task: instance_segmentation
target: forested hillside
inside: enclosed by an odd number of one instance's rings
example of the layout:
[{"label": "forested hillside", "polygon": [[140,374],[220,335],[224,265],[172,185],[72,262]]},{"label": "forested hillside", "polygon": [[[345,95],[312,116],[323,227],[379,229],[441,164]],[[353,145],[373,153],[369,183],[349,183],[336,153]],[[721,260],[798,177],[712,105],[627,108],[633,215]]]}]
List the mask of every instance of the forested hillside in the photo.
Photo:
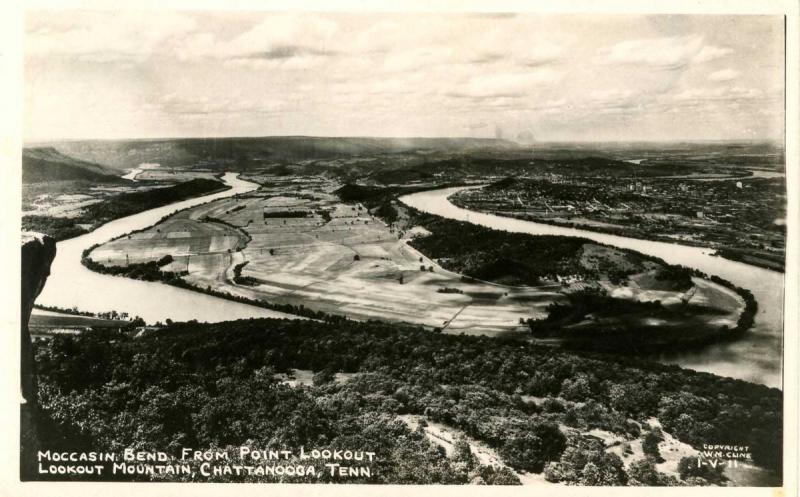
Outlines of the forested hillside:
[{"label": "forested hillside", "polygon": [[44,147],[40,148],[27,148],[22,151],[22,183],[33,183],[55,181],[72,181],[79,180],[106,183],[122,183],[126,181],[118,177],[114,171],[94,163],[78,160],[60,153],[52,147]]},{"label": "forested hillside", "polygon": [[[479,337],[450,336],[382,323],[245,320],[215,324],[182,323],[136,338],[120,333],[97,332],[79,337],[58,336],[36,345],[41,404],[51,426],[44,436],[49,447],[115,451],[129,446],[174,453],[180,447],[272,446],[349,448],[377,451],[375,470],[364,482],[413,483],[466,483],[480,477],[485,483],[514,483],[515,474],[480,466],[467,455],[450,457],[427,440],[421,429],[411,430],[399,416],[414,415],[453,427],[495,449],[507,465],[517,471],[543,472],[549,480],[569,483],[677,485],[689,481],[696,485],[717,481],[720,475],[687,470],[680,480],[656,472],[657,453],[625,469],[617,456],[606,451],[603,442],[584,434],[595,427],[634,441],[652,432],[644,429],[647,418],[658,418],[665,431],[695,446],[714,440],[750,446],[757,464],[779,470],[781,462],[781,392],[767,387],[630,358],[576,353],[518,342]],[[293,368],[318,371],[313,386],[291,388],[274,377]],[[346,382],[331,381],[336,372],[358,373]]]}]

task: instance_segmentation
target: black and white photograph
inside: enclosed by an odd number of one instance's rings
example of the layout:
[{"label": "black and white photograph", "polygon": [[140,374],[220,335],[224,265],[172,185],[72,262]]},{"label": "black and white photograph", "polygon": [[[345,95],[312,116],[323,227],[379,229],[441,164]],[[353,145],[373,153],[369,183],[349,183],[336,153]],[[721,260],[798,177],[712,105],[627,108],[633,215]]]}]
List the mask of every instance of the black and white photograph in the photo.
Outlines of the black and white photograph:
[{"label": "black and white photograph", "polygon": [[153,484],[257,483],[259,488],[392,486],[524,486],[550,493],[588,487],[754,487],[796,495],[796,479],[796,283],[797,115],[786,103],[796,99],[796,59],[786,55],[797,34],[795,8],[702,13],[634,10],[503,8],[483,3],[481,9],[326,8],[194,8],[85,6],[26,8],[21,20],[19,115],[15,200],[4,199],[12,254],[21,253],[19,276],[5,282],[20,318],[6,333],[19,338],[7,352],[14,392],[6,407],[19,422],[12,451],[17,485],[51,493],[82,483],[103,482],[138,493],[166,487]]}]

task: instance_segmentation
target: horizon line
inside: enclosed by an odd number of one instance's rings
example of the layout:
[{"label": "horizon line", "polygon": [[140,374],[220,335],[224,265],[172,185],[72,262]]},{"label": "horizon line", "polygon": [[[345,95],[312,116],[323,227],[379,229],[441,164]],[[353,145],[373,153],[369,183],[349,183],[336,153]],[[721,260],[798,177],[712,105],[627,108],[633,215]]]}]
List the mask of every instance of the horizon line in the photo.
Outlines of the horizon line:
[{"label": "horizon line", "polygon": [[250,139],[287,138],[326,139],[361,139],[384,140],[473,140],[510,143],[521,147],[556,144],[665,144],[718,143],[771,143],[785,146],[785,137],[775,138],[712,138],[663,140],[651,139],[576,140],[563,139],[535,141],[528,143],[522,143],[509,138],[458,136],[380,136],[358,135],[312,135],[292,134],[290,135],[240,135],[206,136],[143,137],[109,138],[54,138],[30,140],[22,140],[23,148],[39,145],[72,142],[133,142],[156,141]]}]

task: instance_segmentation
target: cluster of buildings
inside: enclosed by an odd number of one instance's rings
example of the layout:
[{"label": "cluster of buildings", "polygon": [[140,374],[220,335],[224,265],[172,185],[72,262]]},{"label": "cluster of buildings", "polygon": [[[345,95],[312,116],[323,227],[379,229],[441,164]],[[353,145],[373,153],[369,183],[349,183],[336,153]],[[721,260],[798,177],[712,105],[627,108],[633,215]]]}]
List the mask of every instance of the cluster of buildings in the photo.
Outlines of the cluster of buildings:
[{"label": "cluster of buildings", "polygon": [[669,238],[689,241],[713,247],[733,247],[766,253],[784,253],[785,235],[778,221],[785,216],[785,183],[780,179],[748,179],[702,180],[683,178],[600,178],[568,177],[546,174],[531,178],[519,178],[506,188],[471,190],[458,200],[465,207],[528,219],[570,224],[583,224],[590,228],[616,232],[644,238]]}]

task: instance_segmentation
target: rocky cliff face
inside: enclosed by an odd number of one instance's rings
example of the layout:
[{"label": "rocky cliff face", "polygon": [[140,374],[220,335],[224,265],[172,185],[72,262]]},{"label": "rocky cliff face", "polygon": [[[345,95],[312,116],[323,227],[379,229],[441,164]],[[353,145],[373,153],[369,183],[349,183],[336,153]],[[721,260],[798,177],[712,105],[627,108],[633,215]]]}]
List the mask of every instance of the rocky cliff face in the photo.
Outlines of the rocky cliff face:
[{"label": "rocky cliff face", "polygon": [[24,400],[21,406],[21,477],[28,480],[35,468],[34,456],[38,440],[36,427],[37,409],[36,395],[37,385],[31,339],[28,327],[30,316],[35,300],[41,292],[50,273],[50,266],[56,254],[56,244],[54,239],[46,235],[35,233],[23,233],[21,244],[21,392]]},{"label": "rocky cliff face", "polygon": [[41,292],[50,273],[50,266],[56,254],[56,244],[54,239],[49,236],[37,233],[26,232],[22,234],[21,249],[21,307],[23,327],[27,330],[30,314],[35,300]]}]

